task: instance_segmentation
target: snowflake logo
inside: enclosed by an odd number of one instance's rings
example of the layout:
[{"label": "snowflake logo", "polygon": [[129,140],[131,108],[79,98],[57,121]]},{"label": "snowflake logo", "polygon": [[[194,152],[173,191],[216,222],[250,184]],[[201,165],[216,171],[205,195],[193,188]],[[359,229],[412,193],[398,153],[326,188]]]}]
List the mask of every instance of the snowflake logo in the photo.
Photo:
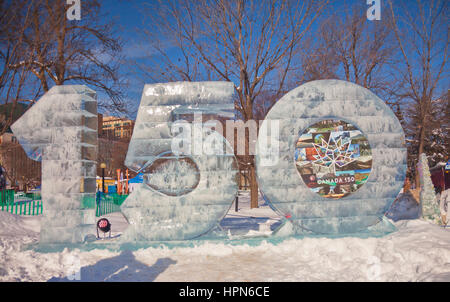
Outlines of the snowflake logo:
[{"label": "snowflake logo", "polygon": [[323,139],[323,137],[320,138],[321,142],[320,144],[313,143],[314,148],[317,154],[312,156],[316,159],[313,163],[314,164],[330,168],[336,174],[336,166],[341,168],[357,160],[351,156],[355,153],[350,150],[350,140],[344,140],[340,137],[337,141],[330,136],[328,142]]}]

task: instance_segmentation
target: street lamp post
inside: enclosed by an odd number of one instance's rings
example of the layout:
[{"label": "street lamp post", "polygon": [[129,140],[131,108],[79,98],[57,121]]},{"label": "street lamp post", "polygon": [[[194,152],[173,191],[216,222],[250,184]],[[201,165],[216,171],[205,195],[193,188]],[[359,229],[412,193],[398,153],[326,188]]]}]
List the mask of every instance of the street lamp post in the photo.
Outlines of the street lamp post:
[{"label": "street lamp post", "polygon": [[106,165],[105,163],[101,163],[100,168],[101,166],[102,172],[102,192],[105,193],[105,171]]}]

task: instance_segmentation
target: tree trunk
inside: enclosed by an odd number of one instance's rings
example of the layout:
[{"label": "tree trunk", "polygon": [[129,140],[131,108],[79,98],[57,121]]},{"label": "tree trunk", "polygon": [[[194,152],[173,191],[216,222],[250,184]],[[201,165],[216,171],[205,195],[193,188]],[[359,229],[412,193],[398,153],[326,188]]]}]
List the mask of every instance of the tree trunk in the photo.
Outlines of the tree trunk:
[{"label": "tree trunk", "polygon": [[41,83],[41,87],[43,88],[44,93],[50,90],[49,89],[49,88],[46,77],[45,72],[42,68],[39,73],[39,79]]},{"label": "tree trunk", "polygon": [[[425,127],[422,126],[420,131],[419,138],[418,155],[417,162],[419,161],[420,155],[420,154],[424,153],[425,135]],[[416,189],[421,187],[420,182],[420,176],[416,168],[415,179],[415,181]]]},{"label": "tree trunk", "polygon": [[258,184],[256,178],[255,158],[253,156],[252,159],[253,162],[250,168],[250,208],[258,208]]}]

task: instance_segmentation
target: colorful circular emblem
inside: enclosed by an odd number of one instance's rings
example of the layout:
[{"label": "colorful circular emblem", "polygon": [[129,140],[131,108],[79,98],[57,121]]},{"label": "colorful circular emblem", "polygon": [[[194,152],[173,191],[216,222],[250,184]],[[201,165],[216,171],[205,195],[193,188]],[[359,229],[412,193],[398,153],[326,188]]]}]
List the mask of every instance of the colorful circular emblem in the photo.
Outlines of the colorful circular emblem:
[{"label": "colorful circular emblem", "polygon": [[301,133],[296,143],[295,152],[295,161],[296,167],[306,185],[313,191],[323,197],[330,198],[341,198],[347,196],[360,188],[367,180],[371,171],[372,163],[372,154],[369,142],[365,135],[355,126],[343,120],[326,119],[314,124]]}]

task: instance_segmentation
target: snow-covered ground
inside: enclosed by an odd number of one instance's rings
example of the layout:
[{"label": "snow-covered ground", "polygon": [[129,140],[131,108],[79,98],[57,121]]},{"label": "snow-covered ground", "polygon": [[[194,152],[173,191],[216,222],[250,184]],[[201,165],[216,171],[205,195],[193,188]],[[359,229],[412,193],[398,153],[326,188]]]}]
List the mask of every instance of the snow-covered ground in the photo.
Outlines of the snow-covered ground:
[{"label": "snow-covered ground", "polygon": [[[350,237],[334,239],[320,238],[288,239],[276,245],[263,241],[259,246],[240,245],[234,246],[221,243],[207,243],[194,247],[180,247],[170,249],[166,247],[140,249],[136,251],[115,252],[107,250],[96,249],[89,251],[67,250],[57,253],[41,253],[31,250],[24,250],[23,245],[37,242],[39,233],[39,217],[21,217],[0,211],[0,281],[65,281],[72,279],[86,281],[450,281],[450,230],[417,219],[417,206],[408,198],[402,198],[386,215],[392,219],[399,230],[385,237],[364,239]],[[280,218],[262,200],[259,209],[250,209],[248,197],[244,195],[239,198],[239,211],[235,213],[234,204],[220,225],[233,236],[241,236],[270,233],[277,225]],[[119,212],[107,216],[112,222],[112,237],[118,236],[127,227],[127,222]]]}]

